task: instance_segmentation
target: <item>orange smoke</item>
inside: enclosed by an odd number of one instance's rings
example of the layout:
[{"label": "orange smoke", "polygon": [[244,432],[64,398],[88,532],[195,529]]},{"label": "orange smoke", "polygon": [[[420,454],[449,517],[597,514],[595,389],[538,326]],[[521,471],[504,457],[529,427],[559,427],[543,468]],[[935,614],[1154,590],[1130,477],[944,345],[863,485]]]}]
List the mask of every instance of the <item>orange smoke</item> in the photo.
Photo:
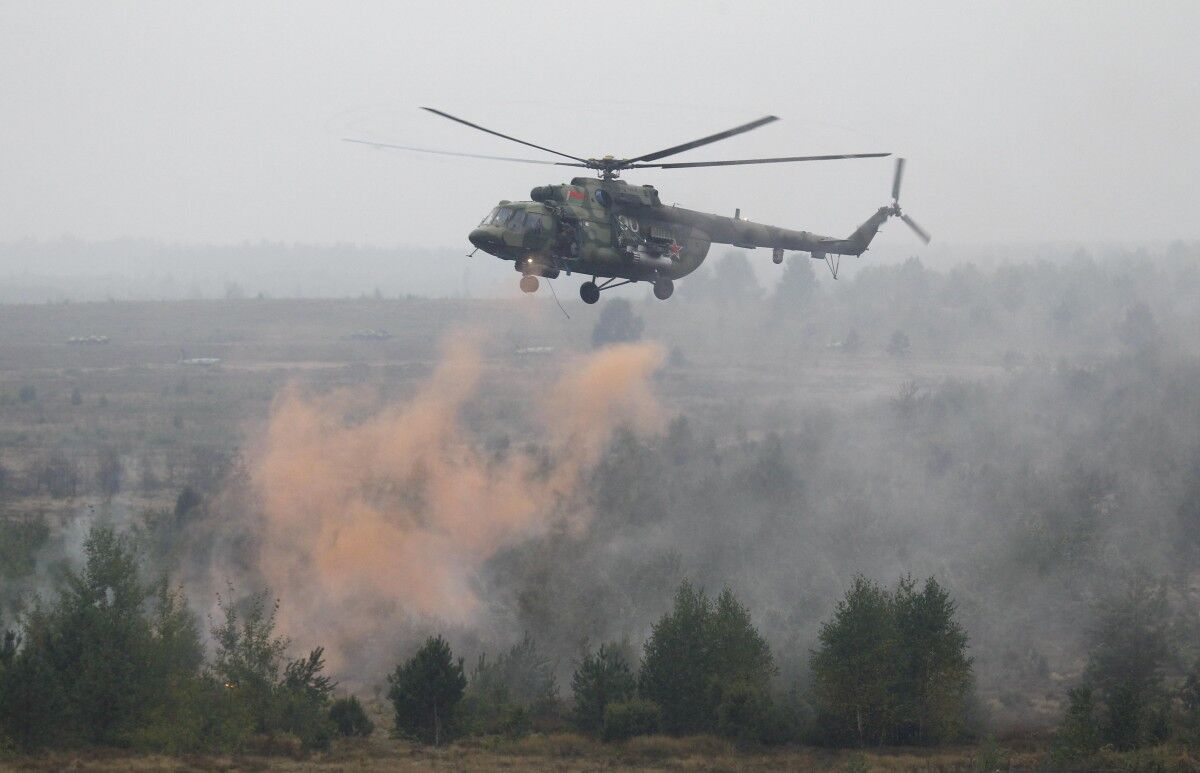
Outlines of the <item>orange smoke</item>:
[{"label": "orange smoke", "polygon": [[[480,603],[471,585],[481,567],[499,548],[544,531],[553,523],[555,503],[569,497],[606,446],[614,426],[659,430],[660,414],[648,381],[663,359],[660,347],[650,344],[616,346],[567,364],[562,378],[542,399],[529,403],[545,429],[540,439],[550,452],[549,471],[525,454],[511,453],[499,461],[479,450],[477,440],[462,427],[459,412],[475,393],[483,367],[476,344],[466,337],[452,338],[436,371],[410,401],[376,406],[359,389],[312,398],[289,388],[275,402],[263,445],[252,465],[252,480],[265,506],[260,565],[266,579],[281,597],[280,627],[303,642],[321,641],[333,624],[348,641],[380,631],[378,616],[417,615],[467,622]],[[331,665],[338,666],[337,645],[331,648]]]}]

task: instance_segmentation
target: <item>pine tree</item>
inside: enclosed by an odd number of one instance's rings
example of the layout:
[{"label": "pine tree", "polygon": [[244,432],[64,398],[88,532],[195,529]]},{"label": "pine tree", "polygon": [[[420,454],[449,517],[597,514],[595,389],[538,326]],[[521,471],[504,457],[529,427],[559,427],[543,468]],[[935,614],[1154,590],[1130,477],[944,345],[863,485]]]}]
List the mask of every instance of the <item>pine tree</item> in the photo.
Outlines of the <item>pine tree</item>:
[{"label": "pine tree", "polygon": [[622,647],[616,643],[601,644],[597,652],[587,651],[572,677],[572,688],[575,702],[574,715],[575,724],[582,731],[595,734],[600,733],[603,727],[605,707],[611,703],[622,702],[632,698],[636,689],[636,681]]},{"label": "pine tree", "polygon": [[713,670],[708,636],[712,605],[706,594],[684,581],[676,591],[673,609],[653,625],[651,635],[644,646],[643,664],[639,676],[639,694],[656,703],[661,707],[663,730],[675,734],[705,732],[711,728],[713,717],[710,689],[710,677]]},{"label": "pine tree", "polygon": [[411,659],[400,665],[388,679],[390,686],[388,695],[394,706],[397,730],[409,736],[436,745],[450,738],[454,729],[454,712],[464,693],[466,682],[461,659],[456,663],[453,659],[449,644],[440,636],[429,638]]}]

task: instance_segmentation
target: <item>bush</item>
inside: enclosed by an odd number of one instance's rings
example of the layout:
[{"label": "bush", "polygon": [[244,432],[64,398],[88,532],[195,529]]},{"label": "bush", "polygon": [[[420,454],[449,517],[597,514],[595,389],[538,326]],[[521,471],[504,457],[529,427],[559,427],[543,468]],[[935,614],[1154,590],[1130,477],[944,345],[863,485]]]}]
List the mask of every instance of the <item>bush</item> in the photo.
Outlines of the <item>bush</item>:
[{"label": "bush", "polygon": [[344,737],[368,737],[374,732],[374,726],[357,697],[352,695],[346,698],[342,698],[334,701],[329,710],[329,716],[339,734]]},{"label": "bush", "polygon": [[717,711],[717,728],[720,735],[741,742],[768,742],[774,740],[778,732],[771,726],[776,720],[770,695],[762,689],[738,682],[729,685],[724,689]]},{"label": "bush", "polygon": [[643,699],[633,699],[631,700],[609,703],[604,709],[602,738],[606,741],[617,741],[643,735],[650,735],[659,732],[662,722],[661,710],[657,704]]}]

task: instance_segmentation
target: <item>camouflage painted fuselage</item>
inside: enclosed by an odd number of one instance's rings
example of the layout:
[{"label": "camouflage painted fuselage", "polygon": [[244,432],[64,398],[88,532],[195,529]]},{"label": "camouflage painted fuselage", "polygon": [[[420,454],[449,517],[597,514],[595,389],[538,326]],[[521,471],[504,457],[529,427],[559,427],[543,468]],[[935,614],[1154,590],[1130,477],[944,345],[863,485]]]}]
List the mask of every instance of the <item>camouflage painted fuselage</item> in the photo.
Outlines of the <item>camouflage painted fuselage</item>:
[{"label": "camouflage painted fuselage", "polygon": [[560,271],[636,280],[677,279],[694,271],[704,261],[712,242],[748,248],[805,251],[822,260],[826,254],[861,254],[887,216],[887,207],[880,210],[847,239],[838,239],[660,204],[659,192],[650,185],[634,186],[617,179],[575,178],[570,183],[534,188],[528,202],[501,202],[468,237],[478,249],[514,262],[517,271],[554,278]]}]

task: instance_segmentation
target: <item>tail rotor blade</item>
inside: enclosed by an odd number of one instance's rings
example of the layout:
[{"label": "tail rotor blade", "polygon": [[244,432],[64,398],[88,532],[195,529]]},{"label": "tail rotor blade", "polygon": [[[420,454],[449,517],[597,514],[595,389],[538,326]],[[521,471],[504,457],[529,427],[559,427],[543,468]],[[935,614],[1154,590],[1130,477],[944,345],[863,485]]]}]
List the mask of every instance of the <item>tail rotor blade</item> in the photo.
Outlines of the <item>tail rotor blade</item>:
[{"label": "tail rotor blade", "polygon": [[905,164],[905,158],[897,158],[892,189],[892,198],[894,202],[898,201]]},{"label": "tail rotor blade", "polygon": [[918,225],[911,217],[906,214],[900,215],[900,219],[908,225],[914,232],[925,244],[929,244],[931,240],[931,236]]}]

